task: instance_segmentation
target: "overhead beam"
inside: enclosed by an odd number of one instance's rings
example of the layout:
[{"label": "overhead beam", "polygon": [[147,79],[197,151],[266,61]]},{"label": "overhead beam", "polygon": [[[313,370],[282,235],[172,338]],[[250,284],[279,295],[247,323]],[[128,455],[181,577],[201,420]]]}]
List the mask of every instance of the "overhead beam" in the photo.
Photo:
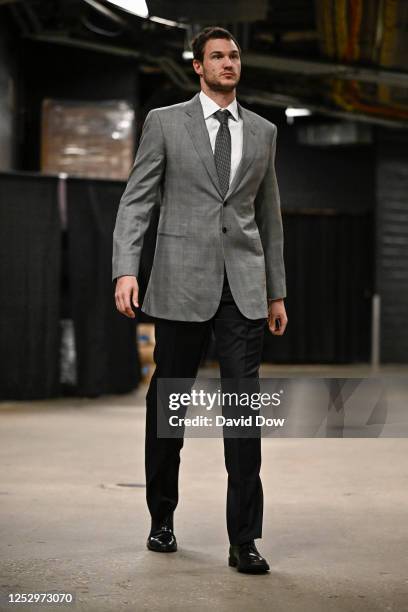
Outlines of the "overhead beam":
[{"label": "overhead beam", "polygon": [[125,57],[129,57],[137,59],[147,59],[139,52],[131,49],[110,45],[106,45],[102,43],[95,43],[62,35],[42,34],[30,34],[25,37],[33,40],[66,46],[80,48],[92,51]]},{"label": "overhead beam", "polygon": [[[181,89],[192,93],[197,92],[199,87],[198,82],[191,80],[181,66],[171,58],[160,56],[154,57],[131,49],[85,41],[68,37],[44,34],[32,34],[26,37],[36,40],[80,48],[124,57],[128,57],[150,63],[159,67],[175,85]],[[408,129],[407,123],[396,119],[392,120],[366,114],[338,110],[316,104],[290,96],[276,94],[260,91],[251,91],[239,90],[239,98],[250,104],[257,104],[267,106],[283,107],[294,106],[300,107],[304,106],[313,112],[329,116],[395,128],[403,128]]]},{"label": "overhead beam", "polygon": [[345,80],[354,80],[391,85],[402,87],[408,87],[408,73],[400,71],[393,71],[381,69],[367,68],[334,63],[275,56],[263,54],[245,53],[242,57],[242,63],[247,66],[265,69],[272,71],[288,73],[293,73],[317,77],[333,77]]}]

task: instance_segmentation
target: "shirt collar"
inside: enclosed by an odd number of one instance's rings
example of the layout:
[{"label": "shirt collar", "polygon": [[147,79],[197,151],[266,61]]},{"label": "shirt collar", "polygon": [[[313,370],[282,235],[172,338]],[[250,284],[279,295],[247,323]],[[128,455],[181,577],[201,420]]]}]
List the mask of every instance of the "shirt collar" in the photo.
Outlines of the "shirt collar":
[{"label": "shirt collar", "polygon": [[[199,95],[203,110],[204,115],[204,119],[206,119],[212,115],[218,110],[224,110],[213,100],[201,90]],[[233,118],[237,121],[239,120],[239,116],[236,97],[226,108],[230,111]]]}]

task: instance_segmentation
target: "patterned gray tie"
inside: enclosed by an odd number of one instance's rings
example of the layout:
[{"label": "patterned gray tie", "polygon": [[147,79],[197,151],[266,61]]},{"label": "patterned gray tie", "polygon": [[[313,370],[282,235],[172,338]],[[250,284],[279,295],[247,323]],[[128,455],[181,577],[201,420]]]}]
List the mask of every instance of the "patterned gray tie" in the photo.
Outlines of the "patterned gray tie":
[{"label": "patterned gray tie", "polygon": [[229,110],[218,110],[213,114],[220,123],[216,138],[214,152],[215,163],[220,184],[222,195],[224,198],[229,188],[229,183],[231,167],[231,136],[228,124],[228,119],[231,114]]}]

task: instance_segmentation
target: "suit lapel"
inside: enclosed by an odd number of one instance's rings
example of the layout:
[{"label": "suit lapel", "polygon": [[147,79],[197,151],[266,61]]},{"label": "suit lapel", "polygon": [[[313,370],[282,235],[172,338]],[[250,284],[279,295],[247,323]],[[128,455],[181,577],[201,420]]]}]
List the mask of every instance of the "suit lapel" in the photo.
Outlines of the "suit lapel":
[{"label": "suit lapel", "polygon": [[243,122],[243,140],[242,157],[228,191],[225,197],[227,200],[236,189],[247,172],[254,159],[254,155],[257,147],[257,130],[247,110],[237,103],[239,112]]},{"label": "suit lapel", "polygon": [[185,124],[191,138],[193,144],[219,194],[221,195],[219,181],[210,140],[202,109],[201,102],[197,93],[187,104],[186,112],[188,116],[187,120]]},{"label": "suit lapel", "polygon": [[[210,140],[201,105],[198,92],[187,104],[185,111],[188,116],[185,124],[191,138],[193,144],[219,194],[222,195]],[[257,145],[257,130],[247,110],[238,103],[238,109],[243,122],[243,147],[241,160],[225,197],[226,200],[236,189],[245,175],[253,160]]]}]

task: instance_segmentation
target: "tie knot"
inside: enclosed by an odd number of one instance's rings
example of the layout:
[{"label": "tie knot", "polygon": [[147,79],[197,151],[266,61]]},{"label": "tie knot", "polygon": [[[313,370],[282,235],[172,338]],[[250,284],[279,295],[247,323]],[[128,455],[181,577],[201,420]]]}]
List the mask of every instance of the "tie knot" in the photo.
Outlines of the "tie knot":
[{"label": "tie knot", "polygon": [[214,113],[214,115],[219,122],[224,125],[228,125],[228,119],[231,114],[229,110],[219,110]]}]

